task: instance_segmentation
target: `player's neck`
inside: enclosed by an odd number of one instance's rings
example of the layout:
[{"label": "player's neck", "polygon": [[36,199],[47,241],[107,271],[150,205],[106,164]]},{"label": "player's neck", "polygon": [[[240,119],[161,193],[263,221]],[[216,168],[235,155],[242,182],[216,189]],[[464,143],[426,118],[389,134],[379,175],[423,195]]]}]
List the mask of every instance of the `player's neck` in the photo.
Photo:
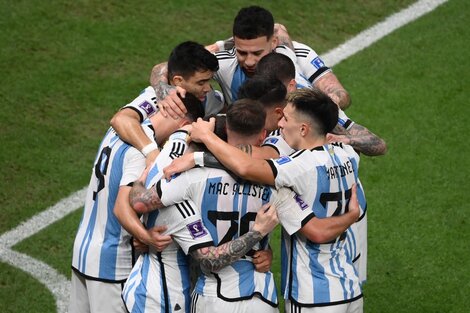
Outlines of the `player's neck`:
[{"label": "player's neck", "polygon": [[301,146],[300,149],[312,149],[327,144],[327,140],[325,136],[322,136],[318,137],[313,137],[306,139],[301,142]]}]

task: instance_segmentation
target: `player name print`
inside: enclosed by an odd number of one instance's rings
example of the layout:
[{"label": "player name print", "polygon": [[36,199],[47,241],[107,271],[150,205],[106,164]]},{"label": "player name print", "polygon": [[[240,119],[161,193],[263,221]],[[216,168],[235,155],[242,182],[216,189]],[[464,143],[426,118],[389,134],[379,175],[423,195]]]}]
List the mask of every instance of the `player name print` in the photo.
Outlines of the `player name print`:
[{"label": "player name print", "polygon": [[269,187],[248,183],[234,183],[234,184],[226,182],[210,182],[209,184],[208,193],[216,195],[237,195],[244,195],[253,197],[260,198],[265,201],[268,201],[270,197],[271,191]]}]

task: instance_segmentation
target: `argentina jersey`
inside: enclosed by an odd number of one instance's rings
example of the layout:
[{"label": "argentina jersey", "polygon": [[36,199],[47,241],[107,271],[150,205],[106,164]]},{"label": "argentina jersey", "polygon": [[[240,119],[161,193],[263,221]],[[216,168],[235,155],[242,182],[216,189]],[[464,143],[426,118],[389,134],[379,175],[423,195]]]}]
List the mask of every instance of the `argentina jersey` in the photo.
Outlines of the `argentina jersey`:
[{"label": "argentina jersey", "polygon": [[111,127],[101,142],[95,161],[92,174],[88,188],[82,219],[74,242],[72,264],[72,268],[88,278],[112,282],[124,282],[132,268],[132,251],[130,242],[131,236],[122,228],[113,212],[115,202],[120,187],[129,185],[139,178],[145,166],[145,157],[138,151],[121,140]]},{"label": "argentina jersey", "polygon": [[302,76],[306,78],[311,84],[314,84],[316,80],[325,74],[332,71],[328,66],[327,67],[318,54],[310,47],[302,43],[297,42],[293,40],[293,44],[298,65],[300,69]]},{"label": "argentina jersey", "polygon": [[[270,187],[237,180],[226,172],[222,170],[209,168],[196,168],[181,174],[169,182],[161,180],[156,187],[162,202],[167,205],[185,200],[193,200],[201,210],[203,223],[211,236],[216,246],[223,244],[248,232],[251,228],[255,220],[257,211],[266,203],[270,201],[274,190]],[[269,239],[265,238],[254,246],[252,250],[239,260],[215,273],[203,275],[199,278],[194,291],[199,295],[216,296],[227,301],[234,301],[253,298],[257,294],[263,301],[275,307],[278,302],[273,274],[271,272],[261,273],[257,272],[252,262],[252,256],[255,250],[266,249]]]},{"label": "argentina jersey", "polygon": [[280,156],[285,155],[289,155],[295,151],[295,150],[290,147],[287,143],[282,136],[280,129],[278,129],[269,133],[269,134],[264,140],[261,146],[268,146],[272,148],[277,151],[277,152]]},{"label": "argentina jersey", "polygon": [[[299,232],[291,236],[284,231],[281,252],[283,256],[282,273],[282,289],[286,298],[301,306],[318,306],[350,302],[362,297],[358,276],[353,264],[354,253],[349,229],[330,243],[318,244],[310,241]],[[359,158],[352,148],[348,146],[344,149],[334,145],[326,145],[310,150],[301,150],[289,156],[269,161],[275,175],[276,186],[291,186],[310,207],[314,215],[308,215],[306,219],[302,221],[303,226],[313,216],[321,218],[339,215],[344,213],[351,194],[352,185],[358,181],[357,171]]]},{"label": "argentina jersey", "polygon": [[236,55],[235,47],[231,49],[222,51],[215,53],[219,64],[219,69],[214,76],[214,78],[219,84],[221,88],[224,95],[224,99],[227,104],[230,105],[239,98],[237,98],[238,91],[240,87],[247,78],[247,76],[242,69],[239,64]]},{"label": "argentina jersey", "polygon": [[290,58],[294,65],[295,69],[295,74],[296,88],[298,89],[311,87],[311,83],[308,79],[303,73],[302,69],[299,64],[295,53],[289,47],[282,45],[280,45],[276,47],[275,52],[285,55]]},{"label": "argentina jersey", "polygon": [[[164,225],[168,227],[164,234],[171,235],[174,241],[161,252],[156,251],[154,247],[149,247],[149,252],[140,256],[132,270],[121,294],[129,312],[176,312],[181,313],[190,312],[190,285],[189,266],[186,254],[191,251],[198,248],[213,245],[212,240],[207,231],[203,228],[199,210],[193,202],[185,201],[176,205],[151,212],[143,215],[143,221],[147,229],[157,226]],[[155,161],[147,177],[146,186],[150,186],[163,177],[163,168],[170,164],[172,160],[182,155],[187,147],[188,132],[180,130],[172,134]]]},{"label": "argentina jersey", "polygon": [[157,104],[157,99],[155,91],[152,86],[147,86],[140,94],[140,95],[131,102],[123,107],[122,109],[129,108],[135,111],[139,114],[140,120],[142,122],[149,117],[156,113],[158,109]]}]

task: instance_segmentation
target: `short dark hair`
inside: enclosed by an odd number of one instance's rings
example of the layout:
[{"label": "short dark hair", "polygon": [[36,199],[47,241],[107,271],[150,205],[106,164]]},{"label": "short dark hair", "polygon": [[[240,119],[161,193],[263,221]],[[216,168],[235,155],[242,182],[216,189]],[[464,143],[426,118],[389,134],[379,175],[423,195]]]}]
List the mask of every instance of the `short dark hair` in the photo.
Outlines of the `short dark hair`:
[{"label": "short dark hair", "polygon": [[245,81],[239,89],[238,94],[238,99],[249,98],[247,99],[257,100],[266,108],[273,107],[285,104],[287,90],[283,83],[276,78],[269,77],[265,77],[260,75],[256,75],[251,78]]},{"label": "short dark hair", "polygon": [[217,59],[214,55],[204,48],[204,46],[192,41],[186,41],[176,46],[171,53],[168,60],[168,78],[172,79],[175,75],[179,75],[186,79],[193,75],[198,71],[211,71],[216,72],[219,67]]},{"label": "short dark hair", "polygon": [[271,52],[260,59],[257,65],[256,70],[256,74],[257,74],[269,77],[274,77],[283,82],[287,82],[295,78],[295,66],[292,60],[287,56],[283,54],[275,52]]},{"label": "short dark hair", "polygon": [[292,104],[296,111],[307,116],[311,120],[315,123],[319,134],[325,135],[333,130],[338,121],[338,107],[327,95],[317,88],[313,87],[314,88],[306,88],[298,89],[288,94],[287,101]]},{"label": "short dark hair", "polygon": [[203,117],[205,114],[205,112],[203,104],[197,97],[190,93],[186,93],[185,97],[183,99],[178,93],[178,95],[187,109],[186,118],[191,121],[196,121],[198,117]]},{"label": "short dark hair", "polygon": [[227,128],[236,133],[245,136],[251,136],[260,132],[264,129],[266,114],[264,109],[262,105],[258,101],[249,99],[241,99],[236,101],[228,107],[226,114],[227,118],[226,117]]},{"label": "short dark hair", "polygon": [[233,36],[242,39],[254,39],[260,37],[265,36],[269,39],[273,35],[274,31],[274,19],[272,14],[267,10],[261,7],[257,6],[250,6],[241,9],[238,13],[234,20],[233,27]]}]

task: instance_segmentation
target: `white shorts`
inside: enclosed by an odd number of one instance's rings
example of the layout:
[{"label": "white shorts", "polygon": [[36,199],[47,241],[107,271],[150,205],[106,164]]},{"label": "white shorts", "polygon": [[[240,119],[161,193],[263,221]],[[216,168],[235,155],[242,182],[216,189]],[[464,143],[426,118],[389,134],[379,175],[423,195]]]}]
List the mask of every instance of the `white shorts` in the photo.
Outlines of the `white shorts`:
[{"label": "white shorts", "polygon": [[222,312],[225,313],[279,313],[279,309],[273,307],[260,299],[256,296],[250,299],[231,302],[223,300],[217,297],[204,296],[197,294],[193,291],[192,298],[191,309],[191,313],[218,313]]},{"label": "white shorts", "polygon": [[289,300],[285,300],[285,313],[363,313],[363,296],[355,301],[347,303],[328,306],[314,307],[301,307],[296,305]]},{"label": "white shorts", "polygon": [[110,283],[88,279],[72,271],[71,283],[70,300],[68,311],[70,313],[127,313],[126,309],[122,300],[121,295],[123,284],[121,283]]}]

